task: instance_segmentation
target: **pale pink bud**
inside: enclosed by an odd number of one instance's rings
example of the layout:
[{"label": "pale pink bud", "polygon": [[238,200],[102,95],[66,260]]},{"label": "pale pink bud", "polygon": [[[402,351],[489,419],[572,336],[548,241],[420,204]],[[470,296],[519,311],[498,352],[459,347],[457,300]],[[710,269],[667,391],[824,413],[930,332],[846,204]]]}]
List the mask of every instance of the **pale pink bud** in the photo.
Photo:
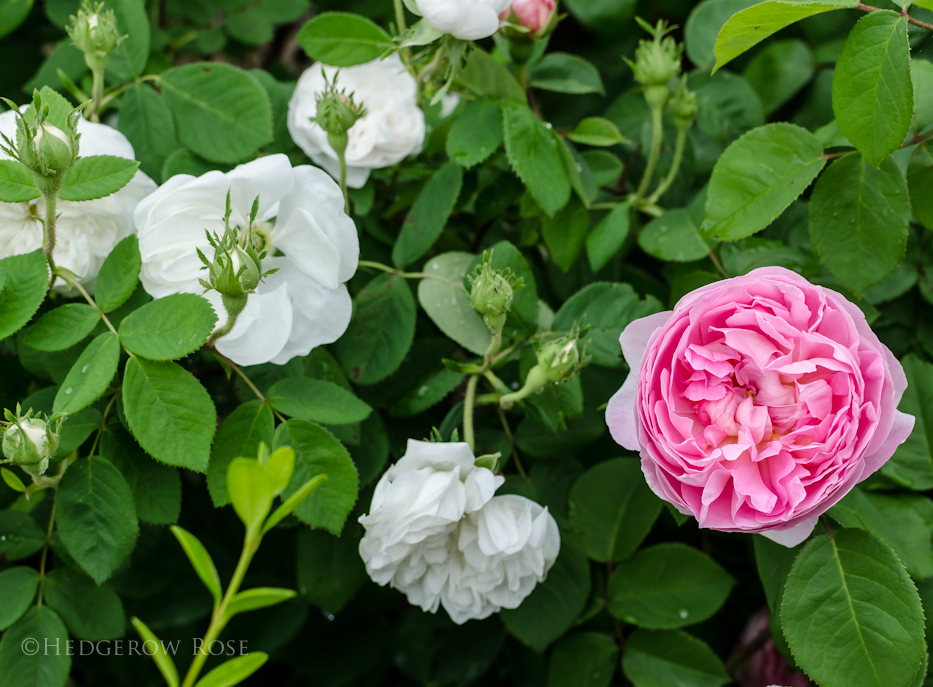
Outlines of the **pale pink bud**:
[{"label": "pale pink bud", "polygon": [[510,17],[510,11],[514,12],[520,23],[533,34],[547,29],[557,6],[556,0],[513,0],[512,7],[501,14],[499,19],[506,20]]}]

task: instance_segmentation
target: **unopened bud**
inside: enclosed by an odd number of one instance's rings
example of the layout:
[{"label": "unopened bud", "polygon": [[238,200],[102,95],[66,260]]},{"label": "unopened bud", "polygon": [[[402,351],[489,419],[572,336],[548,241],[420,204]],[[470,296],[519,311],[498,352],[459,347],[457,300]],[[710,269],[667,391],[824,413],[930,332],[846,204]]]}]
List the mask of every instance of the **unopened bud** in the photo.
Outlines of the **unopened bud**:
[{"label": "unopened bud", "polygon": [[659,21],[656,27],[652,27],[643,21],[639,19],[639,23],[653,36],[653,40],[641,40],[635,52],[635,62],[625,59],[633,71],[636,81],[646,87],[646,93],[648,88],[653,86],[666,87],[670,80],[680,74],[681,68],[681,59],[683,46],[679,44],[671,37],[666,35],[674,27],[668,27],[664,21]]},{"label": "unopened bud", "polygon": [[78,11],[76,15],[72,15],[70,24],[67,28],[68,33],[73,42],[85,55],[85,60],[89,68],[96,70],[105,69],[110,55],[118,46],[125,36],[120,36],[116,23],[115,15],[112,9],[104,10],[103,2],[92,4],[87,0],[83,5]]},{"label": "unopened bud", "polygon": [[475,274],[469,276],[471,287],[470,297],[475,310],[486,318],[488,324],[490,319],[504,318],[510,310],[514,296],[514,291],[524,286],[523,279],[515,276],[509,268],[502,270],[493,269],[491,265],[491,255],[484,252],[483,263],[475,268]]},{"label": "unopened bud", "polygon": [[337,89],[339,72],[334,74],[333,81],[328,81],[325,73],[325,90],[316,95],[317,110],[313,119],[328,135],[329,142],[336,152],[341,153],[345,151],[348,141],[347,131],[358,121],[367,114],[364,106],[355,102],[352,93],[348,95],[342,90]]},{"label": "unopened bud", "polygon": [[[539,39],[544,37],[553,31],[557,22],[556,14],[557,0],[514,0],[510,9],[500,13],[500,20],[519,25],[527,29],[526,38]],[[504,31],[505,36],[510,40],[522,38],[518,32],[507,27]]]},{"label": "unopened bud", "polygon": [[681,125],[689,126],[695,118],[697,113],[697,100],[696,93],[689,90],[685,76],[684,78],[678,82],[678,86],[671,99],[671,110],[677,121]]},{"label": "unopened bud", "polygon": [[567,335],[542,345],[537,352],[538,365],[548,382],[561,383],[567,381],[577,375],[582,368],[588,363],[590,358],[585,353],[585,344],[581,345],[582,338],[590,331],[588,326],[581,329],[575,325]]},{"label": "unopened bud", "polygon": [[41,476],[48,468],[49,462],[58,449],[61,419],[56,420],[55,416],[51,419],[45,420],[38,417],[32,417],[31,411],[21,416],[18,407],[16,414],[5,411],[8,422],[3,423],[5,427],[2,440],[2,451],[7,462],[20,466],[26,472],[34,476]]},{"label": "unopened bud", "polygon": [[40,165],[53,173],[64,173],[73,163],[75,156],[70,136],[56,126],[44,123],[38,127],[34,140],[36,154]]}]

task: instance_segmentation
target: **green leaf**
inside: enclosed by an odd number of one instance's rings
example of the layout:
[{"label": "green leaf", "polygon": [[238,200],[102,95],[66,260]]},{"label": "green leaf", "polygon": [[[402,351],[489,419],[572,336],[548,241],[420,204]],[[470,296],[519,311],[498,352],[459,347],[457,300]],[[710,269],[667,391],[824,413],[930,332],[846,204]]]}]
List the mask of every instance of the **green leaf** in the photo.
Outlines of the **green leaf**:
[{"label": "green leaf", "polygon": [[682,631],[663,631],[637,630],[626,638],[626,648],[622,661],[623,672],[635,687],[670,687],[674,685],[688,685],[692,687],[720,687],[730,682],[721,661],[705,643]]},{"label": "green leaf", "polygon": [[122,82],[127,82],[143,73],[150,53],[150,35],[151,31],[145,7],[136,0],[108,0],[107,7],[114,9],[119,35],[126,37],[111,55],[107,68],[108,77],[115,78]]},{"label": "green leaf", "polygon": [[33,0],[9,0],[0,7],[0,37],[6,36],[17,28],[27,17],[33,5]]},{"label": "green leaf", "polygon": [[359,554],[359,536],[350,528],[346,528],[339,538],[322,531],[303,528],[299,534],[297,552],[297,579],[301,596],[327,614],[338,614],[368,580],[365,567]]},{"label": "green leaf", "polygon": [[132,494],[122,474],[111,464],[99,455],[84,459],[80,459],[68,469],[62,479],[56,495],[56,508],[55,517],[60,537],[67,551],[98,584],[109,578],[134,548],[139,530]]},{"label": "green leaf", "polygon": [[[181,510],[182,488],[179,472],[172,467],[158,462],[149,457],[122,426],[111,424],[106,429],[101,437],[100,454],[121,471],[133,495],[138,518],[144,522],[157,525],[171,524],[177,521]],[[101,422],[98,416],[98,427]]]},{"label": "green leaf", "polygon": [[933,182],[933,157],[924,145],[920,145],[910,159],[907,172],[907,178],[909,193],[914,219],[928,228],[933,226],[933,195],[927,192]]},{"label": "green leaf", "polygon": [[796,559],[786,584],[781,613],[784,632],[798,665],[822,687],[909,687],[926,653],[924,638],[924,617],[918,593],[900,562],[888,546],[869,533],[853,529],[836,531],[834,537],[818,536],[808,542]]},{"label": "green leaf", "polygon": [[108,330],[94,339],[81,354],[68,373],[56,395],[53,408],[54,412],[74,413],[93,403],[107,390],[117,371],[120,355],[120,343],[118,337]]},{"label": "green leaf", "polygon": [[661,512],[663,504],[652,492],[643,479],[639,462],[631,459],[619,458],[602,462],[587,471],[576,481],[570,492],[568,511],[571,524],[580,535],[588,557],[600,562],[619,561],[626,559],[636,550]]},{"label": "green leaf", "polygon": [[20,566],[7,569],[0,573],[0,586],[3,590],[3,594],[0,598],[0,631],[5,630],[18,620],[26,611],[34,600],[38,586],[38,572],[31,568]]},{"label": "green leaf", "polygon": [[882,473],[899,484],[918,491],[928,491],[933,489],[933,366],[914,355],[908,355],[901,361],[908,380],[908,384],[898,408],[916,418],[914,429],[906,441],[896,449],[892,458],[881,467]]},{"label": "green leaf", "polygon": [[41,193],[35,185],[32,172],[21,163],[15,160],[0,160],[0,202],[26,202],[40,197]]},{"label": "green leaf", "polygon": [[536,88],[564,93],[577,94],[597,93],[605,96],[605,89],[599,72],[593,64],[579,56],[566,53],[548,53],[541,61],[533,65],[530,72],[530,85]]},{"label": "green leaf", "polygon": [[527,103],[527,98],[524,91],[506,67],[486,52],[475,46],[469,53],[466,63],[459,71],[456,78],[457,82],[480,97],[515,101],[519,103]]},{"label": "green leaf", "polygon": [[706,620],[720,609],[735,584],[735,579],[711,558],[697,549],[678,543],[662,543],[642,550],[618,566],[609,581],[610,613],[629,623],[649,629],[674,629]]},{"label": "green leaf", "polygon": [[321,474],[327,474],[327,480],[293,511],[298,519],[311,526],[325,529],[338,537],[344,524],[356,501],[359,485],[357,470],[345,448],[325,429],[317,425],[300,420],[291,420],[277,427],[274,444],[275,448],[285,445],[293,446],[297,456],[295,470],[290,485],[283,494],[283,498],[288,498],[314,477]]},{"label": "green leaf", "polygon": [[130,313],[121,323],[119,329],[120,341],[130,351],[150,360],[163,361],[179,359],[198,349],[205,342],[217,323],[217,317],[210,303],[202,297],[194,294],[174,294],[153,301]]},{"label": "green leaf", "polygon": [[714,48],[718,35],[725,24],[735,14],[756,4],[756,0],[702,0],[691,11],[684,28],[685,45],[688,58],[699,70],[710,70],[716,63]]},{"label": "green leaf", "polygon": [[576,127],[572,133],[568,134],[568,138],[574,142],[586,145],[601,147],[607,147],[627,142],[625,138],[619,131],[617,126],[611,121],[602,117],[590,117],[581,121]]},{"label": "green leaf", "polygon": [[262,534],[266,533],[277,525],[290,514],[327,480],[327,474],[319,474],[306,482],[283,501],[279,507],[272,513],[266,521],[263,527]]},{"label": "green leaf", "polygon": [[455,162],[448,162],[435,172],[422,190],[405,220],[392,252],[393,263],[400,268],[404,268],[425,254],[438,239],[450,218],[462,187],[463,179],[463,168]]},{"label": "green leaf", "polygon": [[596,282],[585,287],[566,300],[555,316],[552,328],[556,333],[570,330],[574,322],[583,323],[585,314],[585,322],[591,326],[589,333],[590,343],[587,351],[593,358],[593,363],[609,367],[621,367],[622,361],[619,340],[623,329],[632,321],[660,311],[661,305],[652,297],[641,301],[630,285],[605,282]]},{"label": "green leaf", "polygon": [[371,407],[343,388],[330,382],[307,378],[288,378],[275,383],[266,394],[269,402],[273,408],[286,415],[312,422],[337,425],[359,422],[365,419],[372,411]]},{"label": "green leaf", "polygon": [[910,575],[916,579],[933,578],[933,548],[930,543],[933,532],[933,502],[923,496],[902,494],[895,496],[866,491],[856,487],[831,509],[828,513],[844,527],[857,528],[870,532],[891,547]]},{"label": "green leaf", "polygon": [[27,488],[21,479],[12,471],[6,468],[0,468],[0,475],[5,483],[13,490],[22,493],[26,492]]},{"label": "green leaf", "polygon": [[637,3],[633,0],[566,0],[566,6],[576,19],[588,27],[597,31],[611,35],[619,35],[614,33],[626,28],[634,16]]},{"label": "green leaf", "polygon": [[[5,632],[0,642],[0,687],[62,687],[67,683],[71,665],[71,654],[66,650],[69,637],[66,628],[56,613],[47,606],[30,608],[20,620]],[[23,647],[35,647],[36,653],[30,656]],[[51,648],[48,652],[43,650],[46,644]],[[58,652],[53,648],[59,646]]]},{"label": "green leaf", "polygon": [[688,87],[696,92],[698,105],[697,122],[699,130],[716,140],[720,144],[725,146],[741,135],[765,124],[765,119],[762,104],[756,92],[742,76],[726,71],[721,71],[711,76],[703,72],[695,72],[688,76]]},{"label": "green leaf", "polygon": [[146,452],[163,463],[202,472],[207,469],[216,423],[216,410],[209,394],[193,376],[175,363],[150,361],[134,356],[127,361],[124,374],[123,393],[124,412],[131,431]]},{"label": "green leaf", "polygon": [[296,36],[299,43],[307,54],[314,60],[337,67],[348,67],[372,61],[394,47],[391,36],[371,20],[357,14],[342,12],[323,12],[304,25]]},{"label": "green leaf", "polygon": [[583,611],[590,594],[590,566],[585,554],[578,548],[573,539],[562,534],[560,554],[544,582],[538,584],[517,609],[503,609],[499,614],[508,631],[523,643],[539,652],[543,651],[566,632]]},{"label": "green leaf", "polygon": [[761,101],[766,115],[773,113],[785,104],[805,86],[810,82],[814,75],[814,61],[812,52],[805,42],[798,39],[774,42],[756,54],[743,73],[744,77],[755,90]]},{"label": "green leaf", "polygon": [[335,353],[344,371],[353,382],[360,384],[373,384],[387,377],[398,368],[410,347],[414,337],[416,313],[414,299],[404,278],[394,275],[380,275],[364,287],[354,298],[354,311],[346,332],[335,345]]},{"label": "green leaf", "polygon": [[637,242],[645,252],[661,260],[681,262],[689,262],[701,259],[707,256],[711,249],[701,235],[692,213],[687,209],[668,210],[660,217],[653,220],[640,231]]},{"label": "green leaf", "polygon": [[109,313],[124,304],[132,295],[136,288],[141,267],[141,258],[138,246],[138,238],[134,233],[119,242],[107,257],[102,266],[95,282],[95,301],[103,313]]},{"label": "green leaf", "polygon": [[80,157],[67,173],[64,185],[58,195],[60,200],[77,201],[84,201],[96,199],[111,195],[125,186],[134,176],[139,166],[138,162],[120,157],[105,155]]},{"label": "green leaf", "polygon": [[249,532],[258,533],[261,525],[270,511],[275,494],[274,485],[264,466],[252,458],[237,457],[233,459],[228,467],[226,479],[228,493],[235,511]]},{"label": "green leaf", "polygon": [[252,588],[251,589],[237,593],[231,600],[226,609],[226,617],[230,618],[241,613],[260,609],[279,604],[294,598],[297,594],[293,589],[267,588]]},{"label": "green leaf", "polygon": [[841,133],[875,166],[901,145],[910,127],[913,114],[913,92],[910,67],[910,50],[908,40],[908,18],[891,11],[870,12],[861,18],[849,34],[835,69],[833,81],[833,108]]},{"label": "green leaf", "polygon": [[45,533],[31,517],[25,513],[9,510],[0,510],[0,554],[4,555],[8,561],[14,561],[29,557],[42,548],[45,542]]},{"label": "green leaf", "polygon": [[447,369],[440,369],[424,380],[413,390],[398,399],[390,409],[390,414],[394,417],[410,417],[424,412],[444,399],[464,381],[465,375],[457,373]]},{"label": "green leaf", "polygon": [[174,117],[179,139],[190,151],[212,162],[233,163],[252,157],[259,147],[273,140],[272,109],[268,95],[255,78],[238,68],[218,62],[202,62],[169,69],[161,74],[160,83],[163,97]]},{"label": "green leaf", "polygon": [[933,63],[924,59],[911,59],[911,71],[913,91],[913,126],[916,132],[920,132],[927,128],[933,121]]},{"label": "green leaf", "polygon": [[591,199],[595,199],[598,189],[593,181],[585,160],[568,139],[563,138],[558,132],[552,130],[552,136],[557,141],[559,150],[572,188],[577,194],[579,199],[589,208]]},{"label": "green leaf", "polygon": [[776,543],[761,535],[753,535],[753,543],[757,569],[773,620],[779,621],[780,609],[787,577],[797,556],[803,545],[791,548]]},{"label": "green leaf", "polygon": [[56,611],[67,627],[71,635],[79,639],[94,641],[112,640],[124,636],[126,623],[123,605],[120,598],[111,586],[106,584],[99,586],[86,576],[67,568],[57,568],[47,574],[43,589],[45,599],[49,607]]},{"label": "green leaf", "polygon": [[612,186],[618,181],[624,168],[620,159],[615,155],[603,150],[588,150],[583,152],[581,156],[590,172],[591,177],[596,187]]},{"label": "green leaf", "polygon": [[90,305],[81,303],[69,303],[45,313],[29,330],[25,338],[26,345],[41,351],[59,351],[70,347],[85,339],[101,321],[100,315],[96,308]]},{"label": "green leaf", "polygon": [[717,71],[732,60],[783,28],[803,19],[844,7],[851,7],[857,4],[855,0],[838,0],[832,3],[818,2],[792,2],[773,0],[760,3],[736,13],[728,19],[716,38],[714,50],[716,62],[713,72]]},{"label": "green leaf", "polygon": [[172,659],[166,651],[163,644],[155,634],[141,621],[137,617],[132,617],[131,622],[145,643],[146,651],[152,658],[169,687],[179,687],[179,680],[177,670]]},{"label": "green leaf", "polygon": [[810,205],[810,238],[814,250],[822,262],[843,285],[858,297],[889,274],[903,257],[907,245],[910,204],[908,189],[901,171],[893,160],[885,160],[878,169],[858,155],[852,154],[839,159],[819,178],[812,195]]},{"label": "green leaf", "polygon": [[223,421],[213,445],[207,476],[208,487],[215,507],[219,508],[230,503],[226,485],[226,475],[229,464],[236,457],[256,456],[261,442],[271,447],[274,436],[274,417],[270,406],[254,399],[239,406]]},{"label": "green leaf", "polygon": [[551,652],[548,671],[548,687],[608,687],[612,681],[619,650],[614,639],[610,635],[594,632],[582,632],[566,636],[554,646]]},{"label": "green leaf", "polygon": [[152,88],[140,83],[129,88],[123,96],[117,128],[126,136],[132,145],[140,164],[142,171],[157,180],[162,179],[162,169],[166,159],[177,147],[175,127],[171,112],[160,94]]},{"label": "green leaf", "polygon": [[589,214],[587,209],[578,197],[574,196],[563,208],[555,213],[553,217],[546,217],[543,222],[542,231],[542,236],[554,262],[565,272],[569,271],[574,265],[584,249],[589,231]]},{"label": "green leaf", "polygon": [[747,133],[730,146],[717,161],[708,189],[705,220],[702,229],[703,237],[729,241],[747,237],[763,229],[781,214],[809,186],[826,164],[822,147],[817,139],[803,128],[787,123],[777,123],[764,126]]},{"label": "green leaf", "polygon": [[198,576],[214,598],[215,606],[220,604],[222,595],[221,582],[212,558],[203,545],[193,534],[177,526],[171,526],[171,530],[181,546]]},{"label": "green leaf", "polygon": [[49,286],[49,267],[40,249],[27,254],[13,256],[0,260],[0,272],[5,274],[0,293],[0,340],[14,334],[27,324],[43,302]]},{"label": "green leaf", "polygon": [[474,309],[469,295],[462,286],[465,276],[475,260],[475,256],[467,253],[451,252],[431,258],[424,266],[425,273],[442,277],[445,281],[429,278],[421,279],[418,288],[418,299],[423,309],[442,332],[468,350],[478,355],[485,353],[491,343],[491,335],[481,316]]},{"label": "green leaf", "polygon": [[553,216],[566,205],[570,197],[571,187],[557,142],[546,125],[525,105],[510,101],[503,101],[502,106],[504,117],[504,138],[507,155],[512,168],[525,184],[533,197],[548,216]]},{"label": "green leaf", "polygon": [[268,655],[263,652],[251,652],[251,653],[235,657],[213,669],[196,683],[194,687],[231,687],[242,682],[264,665],[268,659]]},{"label": "green leaf", "polygon": [[484,161],[498,149],[503,140],[503,129],[501,109],[496,101],[486,98],[470,101],[452,125],[446,141],[446,151],[451,160],[467,169],[471,168]]}]

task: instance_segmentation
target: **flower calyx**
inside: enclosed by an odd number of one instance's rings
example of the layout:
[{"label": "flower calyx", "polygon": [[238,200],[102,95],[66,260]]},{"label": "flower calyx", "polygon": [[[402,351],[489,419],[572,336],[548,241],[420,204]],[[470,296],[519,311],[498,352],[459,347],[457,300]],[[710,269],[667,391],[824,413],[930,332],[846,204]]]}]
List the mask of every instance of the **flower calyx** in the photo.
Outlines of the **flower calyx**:
[{"label": "flower calyx", "polygon": [[41,477],[47,471],[50,459],[54,456],[59,447],[61,426],[66,413],[57,413],[49,417],[41,417],[38,413],[34,414],[32,409],[23,414],[18,404],[15,413],[7,409],[3,410],[7,421],[0,421],[0,426],[3,430],[2,439],[2,452],[6,463],[17,465],[34,478]]},{"label": "flower calyx", "polygon": [[362,103],[358,104],[354,101],[354,93],[347,94],[345,90],[336,88],[340,72],[336,72],[330,82],[324,73],[325,90],[316,95],[317,110],[316,115],[312,120],[318,124],[328,135],[328,141],[338,156],[345,152],[349,140],[348,131],[358,120],[366,116],[366,109]]},{"label": "flower calyx", "polygon": [[537,364],[527,373],[523,387],[517,391],[500,397],[500,406],[505,409],[511,408],[515,403],[543,390],[548,385],[564,383],[573,379],[592,359],[585,351],[591,341],[586,338],[589,331],[589,325],[581,326],[575,323],[566,335],[542,344],[537,351]]},{"label": "flower calyx", "polygon": [[278,270],[263,271],[261,263],[267,254],[267,241],[257,246],[258,240],[262,240],[262,231],[255,225],[259,207],[259,197],[254,200],[249,219],[249,228],[245,231],[236,226],[230,226],[230,218],[232,213],[230,195],[228,191],[224,218],[225,226],[223,235],[207,233],[207,238],[214,250],[214,257],[209,260],[199,248],[198,254],[204,266],[200,269],[208,271],[208,279],[199,279],[201,285],[208,290],[215,290],[221,294],[225,306],[229,312],[239,312],[244,307],[249,294],[254,293],[263,278]]},{"label": "flower calyx", "polygon": [[470,296],[474,309],[483,317],[485,322],[495,334],[500,334],[514,298],[514,291],[524,287],[523,279],[512,273],[509,267],[501,270],[492,268],[491,261],[492,255],[484,251],[483,262],[475,268],[475,273],[468,276],[471,286]]},{"label": "flower calyx", "polygon": [[652,108],[664,107],[670,95],[668,84],[670,80],[680,74],[683,47],[673,37],[666,35],[676,28],[661,20],[653,27],[640,18],[636,18],[642,28],[652,35],[652,40],[641,40],[635,52],[635,62],[623,57],[632,70],[635,80],[643,86],[646,100]]},{"label": "flower calyx", "polygon": [[688,88],[686,75],[682,79],[677,82],[677,86],[670,100],[670,107],[678,126],[685,127],[690,127],[695,119],[698,107],[696,93],[692,91]]},{"label": "flower calyx", "polygon": [[50,122],[50,109],[48,103],[43,103],[39,91],[34,90],[32,108],[21,114],[16,104],[8,100],[2,99],[16,115],[17,121],[16,142],[3,135],[4,144],[0,147],[6,154],[22,163],[32,172],[37,186],[44,193],[58,190],[64,182],[65,174],[78,158],[80,135],[77,130],[77,123],[80,116],[80,106],[69,113],[63,129]]},{"label": "flower calyx", "polygon": [[102,71],[106,68],[110,55],[127,36],[119,33],[113,8],[104,10],[104,4],[99,2],[92,3],[86,0],[75,15],[70,16],[70,22],[66,30],[73,43],[84,53],[87,65],[93,71]]}]

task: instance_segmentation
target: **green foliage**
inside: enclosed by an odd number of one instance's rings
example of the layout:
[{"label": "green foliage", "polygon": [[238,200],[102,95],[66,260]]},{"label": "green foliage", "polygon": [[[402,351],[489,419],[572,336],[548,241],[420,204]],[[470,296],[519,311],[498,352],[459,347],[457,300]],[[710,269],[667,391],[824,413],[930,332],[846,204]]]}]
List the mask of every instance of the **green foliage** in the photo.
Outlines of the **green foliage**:
[{"label": "green foliage", "polygon": [[0,302],[3,306],[0,312],[0,340],[18,331],[27,324],[42,303],[48,290],[48,266],[39,250],[27,254],[0,259],[0,287]]},{"label": "green foliage", "polygon": [[85,201],[104,197],[112,194],[124,187],[134,176],[139,166],[138,162],[112,156],[101,155],[80,158],[68,171],[63,188],[59,192],[59,199],[73,201]]},{"label": "green foliage", "polygon": [[106,332],[94,339],[80,355],[65,378],[55,398],[53,409],[56,412],[74,413],[93,403],[107,390],[117,371],[120,354],[120,340],[113,332]]},{"label": "green foliage", "polygon": [[[925,654],[923,610],[915,587],[891,549],[871,534],[857,530],[838,530],[833,537],[819,536],[810,541],[799,554],[789,575],[783,599],[781,614],[785,636],[798,664],[821,684],[831,687],[846,685],[857,687],[880,685],[911,685]],[[824,632],[832,627],[834,642],[816,645],[807,639],[813,633]]]},{"label": "green foliage", "polygon": [[179,359],[198,349],[206,340],[217,323],[217,318],[211,305],[202,297],[191,294],[175,294],[148,303],[124,318],[119,328],[120,343],[129,351],[149,360],[164,361]]},{"label": "green foliage", "polygon": [[70,634],[79,639],[96,641],[116,639],[123,636],[126,622],[122,603],[118,595],[111,586],[106,584],[99,586],[89,578],[73,570],[62,568],[51,571],[46,577],[43,590],[48,606],[56,612],[65,624]]},{"label": "green foliage", "polygon": [[502,115],[498,103],[490,99],[478,99],[468,104],[461,115],[454,122],[447,137],[446,151],[450,159],[465,168],[469,169],[484,161],[501,146],[503,139]]},{"label": "green foliage", "polygon": [[545,90],[571,94],[579,94],[594,93],[605,94],[605,90],[598,70],[588,61],[578,56],[564,53],[551,53],[533,66],[530,75],[530,82],[532,86]]},{"label": "green foliage", "polygon": [[302,420],[333,425],[348,424],[365,420],[372,411],[371,407],[338,385],[323,380],[290,378],[279,381],[271,387],[268,393],[269,402],[273,408],[284,414]]},{"label": "green foliage", "polygon": [[0,630],[5,630],[16,622],[27,610],[34,600],[38,586],[38,572],[28,567],[16,566],[0,572],[0,582],[5,592],[0,601]]},{"label": "green foliage", "polygon": [[899,484],[917,491],[926,491],[933,488],[933,416],[927,414],[933,407],[933,398],[927,399],[933,387],[933,365],[915,356],[911,355],[904,358],[902,362],[909,383],[899,406],[900,411],[910,414],[916,418],[915,426],[908,440],[897,448],[891,460],[882,467],[883,473]]},{"label": "green foliage", "polygon": [[435,173],[421,191],[402,227],[400,234],[393,248],[392,257],[394,263],[397,267],[404,268],[425,254],[437,240],[449,220],[462,187],[463,171],[461,166],[453,162],[448,162]]},{"label": "green foliage", "polygon": [[70,467],[62,479],[56,498],[55,518],[61,540],[71,557],[99,584],[109,578],[134,548],[139,530],[132,494],[122,474],[103,457],[95,456],[79,461]]},{"label": "green foliage", "polygon": [[503,101],[504,141],[509,161],[514,171],[521,178],[536,201],[550,218],[566,205],[570,197],[570,184],[559,149],[559,145],[545,124],[526,106],[510,101]]},{"label": "green foliage", "polygon": [[298,535],[297,579],[301,596],[326,613],[335,614],[342,611],[368,579],[363,563],[358,554],[359,541],[352,528],[347,527],[338,538],[320,530],[302,529]]},{"label": "green foliage", "polygon": [[92,306],[80,303],[70,303],[45,313],[29,330],[25,337],[25,342],[32,348],[42,351],[57,351],[66,349],[78,343],[87,337],[100,322],[100,315],[98,310]]},{"label": "green foliage", "polygon": [[393,46],[391,37],[380,27],[370,20],[357,14],[342,12],[326,12],[317,16],[302,27],[296,38],[310,58],[326,64],[341,67],[347,67],[371,61],[377,58]]},{"label": "green foliage", "polygon": [[481,316],[473,309],[469,295],[462,285],[465,278],[475,261],[474,256],[466,253],[452,252],[435,257],[426,263],[424,269],[425,273],[440,277],[444,280],[426,278],[421,281],[418,287],[418,299],[423,309],[442,332],[468,350],[479,355],[483,354],[489,346],[491,339],[490,333]]},{"label": "green foliage", "polygon": [[583,632],[569,635],[556,644],[552,650],[549,663],[548,687],[569,687],[573,686],[606,687],[611,683],[617,660],[618,649],[613,638],[607,635],[593,632]]},{"label": "green foliage", "polygon": [[663,687],[673,684],[689,684],[698,687],[720,687],[728,683],[729,679],[719,659],[705,643],[682,631],[659,631],[639,630],[630,635],[622,662],[623,672],[635,687]]},{"label": "green foliage", "polygon": [[[30,608],[0,639],[0,687],[54,687],[66,684],[71,666],[71,657],[64,649],[69,636],[66,628],[57,614],[47,606]],[[62,647],[62,651],[37,652],[33,657],[23,650],[24,644],[28,639],[38,642],[37,646],[49,645]]]},{"label": "green foliage", "polygon": [[138,246],[138,238],[134,234],[125,238],[118,243],[103,264],[97,278],[95,288],[95,302],[102,312],[108,313],[120,307],[133,295],[137,285],[141,262]]}]

